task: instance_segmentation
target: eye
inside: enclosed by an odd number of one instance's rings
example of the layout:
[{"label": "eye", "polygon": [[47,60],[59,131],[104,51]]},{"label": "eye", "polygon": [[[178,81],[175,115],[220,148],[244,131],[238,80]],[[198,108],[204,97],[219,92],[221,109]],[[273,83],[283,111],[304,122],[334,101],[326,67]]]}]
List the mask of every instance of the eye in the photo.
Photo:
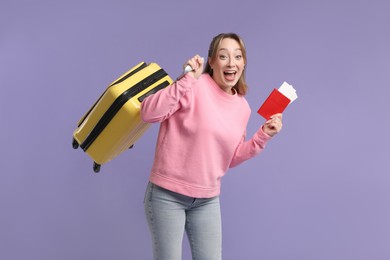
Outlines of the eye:
[{"label": "eye", "polygon": [[228,59],[227,58],[227,56],[225,55],[221,55],[223,54],[219,55],[219,59],[224,60]]},{"label": "eye", "polygon": [[242,55],[236,55],[235,58],[237,60],[241,60],[242,59]]}]

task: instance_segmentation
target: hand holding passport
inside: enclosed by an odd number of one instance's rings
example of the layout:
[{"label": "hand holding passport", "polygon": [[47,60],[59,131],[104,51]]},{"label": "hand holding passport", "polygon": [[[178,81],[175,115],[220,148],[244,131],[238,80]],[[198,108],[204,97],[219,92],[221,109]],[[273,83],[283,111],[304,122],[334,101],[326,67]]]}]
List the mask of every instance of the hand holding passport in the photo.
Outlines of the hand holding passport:
[{"label": "hand holding passport", "polygon": [[282,113],[288,105],[294,101],[298,97],[296,93],[296,91],[291,85],[286,82],[283,82],[279,89],[273,89],[273,90],[262,105],[257,112],[267,120],[273,115],[278,113]]}]

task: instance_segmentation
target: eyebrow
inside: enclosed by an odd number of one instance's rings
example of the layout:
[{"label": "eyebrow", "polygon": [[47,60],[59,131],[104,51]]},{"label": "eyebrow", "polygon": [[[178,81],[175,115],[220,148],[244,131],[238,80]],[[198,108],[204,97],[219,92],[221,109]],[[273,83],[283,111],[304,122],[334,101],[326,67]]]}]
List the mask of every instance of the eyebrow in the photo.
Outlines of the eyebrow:
[{"label": "eyebrow", "polygon": [[[219,51],[224,50],[228,51],[228,49],[226,48],[221,48],[217,50]],[[237,48],[233,51],[242,51],[242,49],[241,48]]]}]

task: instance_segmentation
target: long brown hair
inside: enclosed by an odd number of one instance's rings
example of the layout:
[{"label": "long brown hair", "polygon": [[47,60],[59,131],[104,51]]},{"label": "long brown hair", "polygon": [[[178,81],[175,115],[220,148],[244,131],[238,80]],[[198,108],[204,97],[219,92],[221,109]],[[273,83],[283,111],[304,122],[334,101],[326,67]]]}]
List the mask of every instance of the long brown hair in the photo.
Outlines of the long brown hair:
[{"label": "long brown hair", "polygon": [[[208,73],[212,78],[213,74],[213,70],[208,62],[216,58],[218,49],[221,41],[226,38],[230,38],[237,41],[240,46],[244,60],[244,64],[248,63],[247,62],[246,49],[243,41],[240,36],[235,33],[222,33],[214,37],[210,44],[208,52],[208,59],[205,66],[204,73]],[[236,84],[233,88],[235,89],[237,93],[241,95],[245,95],[247,91],[247,86],[245,78],[245,69],[244,69],[241,76]]]}]

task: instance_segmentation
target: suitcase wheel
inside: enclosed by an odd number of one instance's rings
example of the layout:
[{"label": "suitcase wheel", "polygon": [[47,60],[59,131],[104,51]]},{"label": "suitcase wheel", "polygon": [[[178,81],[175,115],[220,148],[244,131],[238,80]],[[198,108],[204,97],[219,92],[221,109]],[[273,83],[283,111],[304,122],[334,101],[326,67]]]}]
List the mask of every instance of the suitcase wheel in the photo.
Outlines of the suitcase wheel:
[{"label": "suitcase wheel", "polygon": [[74,149],[78,149],[79,145],[77,141],[73,138],[72,145]]},{"label": "suitcase wheel", "polygon": [[94,172],[97,173],[100,171],[101,165],[96,163],[97,162],[94,162],[93,167]]},{"label": "suitcase wheel", "polygon": [[133,148],[134,144],[130,146],[129,149]]}]

